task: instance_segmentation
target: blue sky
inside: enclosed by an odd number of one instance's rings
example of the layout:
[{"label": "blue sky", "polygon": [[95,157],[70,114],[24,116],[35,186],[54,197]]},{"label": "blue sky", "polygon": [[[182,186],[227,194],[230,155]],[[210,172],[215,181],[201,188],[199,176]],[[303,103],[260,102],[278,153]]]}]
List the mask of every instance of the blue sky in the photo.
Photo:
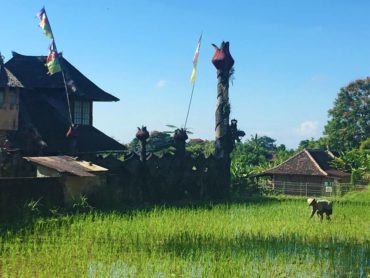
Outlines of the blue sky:
[{"label": "blue sky", "polygon": [[211,62],[213,51],[211,43],[220,44],[222,40],[230,41],[230,49],[235,61],[235,80],[230,88],[231,116],[238,119],[240,128],[247,132],[247,139],[252,134],[266,135],[291,148],[295,148],[301,140],[320,137],[328,118],[327,112],[332,107],[339,89],[351,81],[368,75],[370,64],[370,1],[319,0],[305,1],[282,0],[258,1],[202,1],[148,0],[62,1],[14,0],[1,2],[0,33],[0,50],[7,60],[11,57],[11,50],[28,55],[47,55],[49,41],[38,27],[37,11],[45,5],[59,51],[84,74],[104,90],[120,98],[120,103],[94,103],[94,125],[109,135],[124,143],[128,143],[135,135],[137,126],[146,125],[149,130],[168,130],[166,124],[180,126],[184,124],[191,89],[190,78],[193,57],[199,35],[203,30],[203,40],[199,59],[197,80],[188,125],[193,133],[192,138],[214,139],[214,114],[216,102],[216,71]]}]

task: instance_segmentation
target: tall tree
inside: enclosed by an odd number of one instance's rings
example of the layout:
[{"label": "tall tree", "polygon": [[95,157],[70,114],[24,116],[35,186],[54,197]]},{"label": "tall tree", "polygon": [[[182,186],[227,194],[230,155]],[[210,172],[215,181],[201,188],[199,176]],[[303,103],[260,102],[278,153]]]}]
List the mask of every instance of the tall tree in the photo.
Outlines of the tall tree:
[{"label": "tall tree", "polygon": [[329,148],[344,151],[359,147],[361,141],[366,140],[370,135],[370,111],[369,104],[370,82],[370,78],[368,78],[351,82],[348,86],[341,88],[334,103],[334,107],[329,110],[329,120],[325,128],[324,134],[327,136]]},{"label": "tall tree", "polygon": [[327,149],[328,146],[327,139],[326,137],[322,137],[316,140],[313,138],[300,141],[298,148],[298,150],[307,149]]}]

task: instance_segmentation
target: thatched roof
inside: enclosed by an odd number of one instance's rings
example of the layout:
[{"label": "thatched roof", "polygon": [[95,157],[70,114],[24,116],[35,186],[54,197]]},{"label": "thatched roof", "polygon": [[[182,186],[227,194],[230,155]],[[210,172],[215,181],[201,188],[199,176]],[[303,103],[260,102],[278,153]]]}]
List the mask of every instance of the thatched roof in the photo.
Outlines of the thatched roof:
[{"label": "thatched roof", "polygon": [[332,160],[333,160],[334,156],[331,152],[322,150],[307,150],[305,149],[290,158],[279,165],[264,172],[260,175],[293,175],[316,176],[323,176],[338,177],[340,178],[349,176],[350,174],[334,168],[330,165]]},{"label": "thatched roof", "polygon": [[9,69],[7,69],[0,61],[0,88],[10,87],[13,88],[23,88],[23,86],[21,82],[15,77]]},{"label": "thatched roof", "polygon": [[[51,75],[47,75],[47,69],[45,65],[46,61],[46,56],[29,56],[23,55],[13,52],[13,57],[5,64],[8,69],[13,72],[16,77],[21,81],[25,88],[30,89],[50,90],[51,88],[53,91],[60,90],[64,90],[64,82],[61,72]],[[64,56],[60,55],[60,62],[64,70],[68,85],[69,93],[94,101],[118,101],[119,99],[101,89],[86,77],[63,57]]]}]

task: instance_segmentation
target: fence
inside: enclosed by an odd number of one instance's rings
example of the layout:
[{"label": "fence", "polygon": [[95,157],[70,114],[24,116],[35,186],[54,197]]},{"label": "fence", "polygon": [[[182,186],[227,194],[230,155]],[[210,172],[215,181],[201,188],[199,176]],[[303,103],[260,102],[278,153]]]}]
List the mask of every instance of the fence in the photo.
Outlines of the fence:
[{"label": "fence", "polygon": [[279,182],[281,181],[263,185],[263,187],[271,188],[274,192],[288,195],[305,196],[341,196],[347,192],[355,190],[360,191],[365,189],[367,185],[354,185],[346,183],[334,183],[329,185],[320,183],[310,183],[288,182]]}]

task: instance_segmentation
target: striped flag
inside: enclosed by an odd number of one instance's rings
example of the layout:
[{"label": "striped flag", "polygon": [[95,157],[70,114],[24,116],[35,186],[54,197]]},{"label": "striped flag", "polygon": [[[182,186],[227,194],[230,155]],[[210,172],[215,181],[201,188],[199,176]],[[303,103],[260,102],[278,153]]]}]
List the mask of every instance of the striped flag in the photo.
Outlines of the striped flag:
[{"label": "striped flag", "polygon": [[38,17],[40,21],[39,25],[43,31],[45,35],[51,39],[53,39],[53,35],[52,32],[51,27],[48,20],[45,9],[43,8],[37,13],[37,17]]},{"label": "striped flag", "polygon": [[52,39],[52,43],[49,46],[49,53],[46,59],[46,63],[45,66],[47,67],[49,76],[62,70],[61,67],[53,35],[50,24],[47,17],[46,13],[45,8],[43,8],[37,13],[37,17],[38,17],[40,21],[39,25],[43,31],[45,35],[51,39]]},{"label": "striped flag", "polygon": [[48,74],[51,75],[53,74],[61,71],[61,68],[59,60],[58,53],[55,51],[51,51],[47,57],[46,64],[46,65],[48,69]]},{"label": "striped flag", "polygon": [[191,81],[192,84],[195,84],[196,76],[197,66],[199,55],[201,43],[202,37],[202,33],[199,39],[196,50],[194,55],[193,62],[193,68],[190,81]]}]

